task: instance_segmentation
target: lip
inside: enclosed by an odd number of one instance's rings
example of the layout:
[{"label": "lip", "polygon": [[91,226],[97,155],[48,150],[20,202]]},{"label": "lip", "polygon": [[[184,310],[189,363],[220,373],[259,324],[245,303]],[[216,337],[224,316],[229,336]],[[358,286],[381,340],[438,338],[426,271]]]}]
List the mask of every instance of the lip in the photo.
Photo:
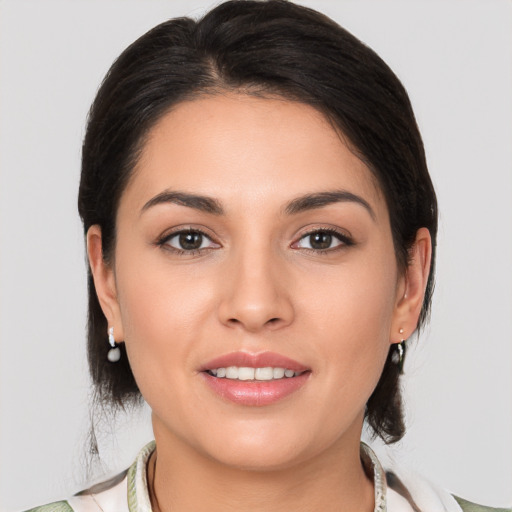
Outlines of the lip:
[{"label": "lip", "polygon": [[205,371],[218,368],[222,368],[232,366],[256,368],[267,367],[280,367],[289,369],[298,372],[304,372],[311,369],[301,363],[279,354],[271,352],[263,352],[255,354],[240,351],[223,355],[208,362],[201,367],[200,371]]},{"label": "lip", "polygon": [[[279,354],[268,352],[253,354],[242,352],[235,352],[213,359],[201,367],[201,375],[210,389],[216,394],[222,398],[239,405],[250,406],[266,406],[277,402],[294,393],[304,386],[309,379],[311,372],[309,368],[298,362]],[[280,367],[303,373],[294,377],[268,381],[242,381],[215,377],[206,371],[230,366],[247,367],[257,368],[262,367]]]}]

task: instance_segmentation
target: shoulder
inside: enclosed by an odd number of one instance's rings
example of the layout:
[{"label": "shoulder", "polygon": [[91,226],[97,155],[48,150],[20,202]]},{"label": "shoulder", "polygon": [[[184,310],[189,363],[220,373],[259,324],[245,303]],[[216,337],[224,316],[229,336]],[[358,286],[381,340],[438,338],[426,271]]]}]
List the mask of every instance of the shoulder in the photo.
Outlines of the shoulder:
[{"label": "shoulder", "polygon": [[37,507],[25,512],[99,512],[128,512],[132,510],[151,510],[146,478],[146,467],[148,459],[155,448],[154,441],[146,445],[139,453],[131,467],[116,476],[78,493],[64,501],[60,501]]},{"label": "shoulder", "polygon": [[25,512],[73,512],[73,510],[67,501],[60,501],[57,502],[33,508]]},{"label": "shoulder", "polygon": [[[418,475],[411,471],[398,473],[396,466],[393,471],[386,471],[386,478],[388,489],[388,510],[437,510],[447,512],[512,512],[512,508],[494,508],[476,504],[454,495],[445,490],[438,487],[428,480],[423,477]],[[404,506],[407,504],[408,508]]]},{"label": "shoulder", "polygon": [[126,476],[126,471],[109,480],[96,485],[73,496],[64,501],[60,501],[41,506],[31,509],[25,512],[96,512],[100,510],[107,512],[128,512]]},{"label": "shoulder", "polygon": [[453,496],[464,512],[512,512],[512,508],[496,508],[488,507],[476,504],[468,501],[456,496]]}]

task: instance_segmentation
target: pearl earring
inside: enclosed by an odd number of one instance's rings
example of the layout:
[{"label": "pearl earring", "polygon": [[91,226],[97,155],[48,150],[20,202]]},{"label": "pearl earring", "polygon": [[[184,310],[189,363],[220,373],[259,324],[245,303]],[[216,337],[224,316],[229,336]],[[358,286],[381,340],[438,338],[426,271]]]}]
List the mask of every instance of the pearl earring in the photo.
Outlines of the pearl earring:
[{"label": "pearl earring", "polygon": [[109,343],[112,348],[108,351],[107,358],[110,362],[117,362],[119,361],[121,357],[121,353],[120,349],[116,344],[113,333],[114,329],[113,327],[109,327],[108,332],[108,339]]}]

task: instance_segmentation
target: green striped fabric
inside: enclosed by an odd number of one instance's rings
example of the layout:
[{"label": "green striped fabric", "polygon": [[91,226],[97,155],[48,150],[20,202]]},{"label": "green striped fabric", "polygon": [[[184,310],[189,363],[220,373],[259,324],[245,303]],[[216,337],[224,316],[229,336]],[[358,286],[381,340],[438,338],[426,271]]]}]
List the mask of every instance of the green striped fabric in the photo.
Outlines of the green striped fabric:
[{"label": "green striped fabric", "polygon": [[457,502],[461,507],[464,512],[512,512],[512,508],[496,508],[488,507],[476,504],[463,499],[454,495],[454,497]]},{"label": "green striped fabric", "polygon": [[25,512],[73,512],[73,510],[70,506],[67,501],[61,501],[53,503],[36,507]]}]

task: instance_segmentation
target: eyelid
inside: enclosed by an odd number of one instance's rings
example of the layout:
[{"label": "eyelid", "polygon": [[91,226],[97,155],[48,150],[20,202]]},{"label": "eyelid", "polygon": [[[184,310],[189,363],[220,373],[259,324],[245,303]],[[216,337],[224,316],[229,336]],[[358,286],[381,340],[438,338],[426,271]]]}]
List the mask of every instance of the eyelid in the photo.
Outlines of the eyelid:
[{"label": "eyelid", "polygon": [[[291,245],[292,248],[317,253],[331,253],[341,249],[355,245],[355,243],[351,235],[344,230],[330,226],[318,226],[301,233],[300,235]],[[317,249],[301,247],[297,247],[298,243],[305,238],[319,232],[331,234],[340,241],[340,244],[332,248],[324,249]]]},{"label": "eyelid", "polygon": [[[154,244],[176,254],[193,255],[223,247],[222,246],[209,231],[203,228],[190,225],[183,225],[174,227],[160,236]],[[355,245],[352,235],[345,230],[331,226],[315,226],[301,233],[289,247],[319,254],[331,253],[341,249]],[[188,233],[198,233],[209,240],[213,246],[188,250],[180,249],[169,244],[169,240],[176,236]],[[305,238],[319,232],[331,234],[341,243],[332,248],[322,249],[318,249],[303,247],[297,247],[298,243]]]},{"label": "eyelid", "polygon": [[[204,229],[198,227],[187,225],[175,227],[158,237],[156,245],[169,251],[179,254],[193,255],[196,254],[213,249],[220,248],[221,244],[216,241],[213,236]],[[214,246],[190,250],[181,249],[174,247],[168,243],[171,239],[182,234],[186,234],[189,233],[197,233],[208,239]]]}]

